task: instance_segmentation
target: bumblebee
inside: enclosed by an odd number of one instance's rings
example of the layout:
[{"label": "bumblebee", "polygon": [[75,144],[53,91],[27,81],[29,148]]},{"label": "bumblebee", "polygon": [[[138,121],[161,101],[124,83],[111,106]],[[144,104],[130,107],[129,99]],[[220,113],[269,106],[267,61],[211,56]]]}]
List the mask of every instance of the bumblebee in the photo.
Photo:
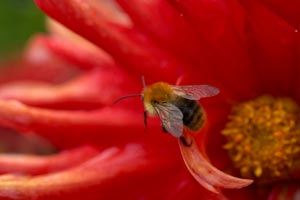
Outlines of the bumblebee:
[{"label": "bumblebee", "polygon": [[189,85],[179,86],[171,85],[167,83],[163,82],[157,82],[147,87],[144,80],[143,81],[144,88],[141,94],[134,94],[122,97],[116,100],[116,102],[120,100],[128,97],[137,96],[141,96],[145,107],[144,114],[144,123],[147,127],[147,113],[152,116],[158,115],[160,119],[162,126],[164,132],[168,132],[175,137],[179,138],[185,146],[191,146],[187,142],[183,136],[183,128],[185,127],[192,131],[198,131],[203,125],[205,121],[205,115],[202,106],[196,101],[202,98],[214,96],[219,93],[219,89],[213,86],[207,85]]}]

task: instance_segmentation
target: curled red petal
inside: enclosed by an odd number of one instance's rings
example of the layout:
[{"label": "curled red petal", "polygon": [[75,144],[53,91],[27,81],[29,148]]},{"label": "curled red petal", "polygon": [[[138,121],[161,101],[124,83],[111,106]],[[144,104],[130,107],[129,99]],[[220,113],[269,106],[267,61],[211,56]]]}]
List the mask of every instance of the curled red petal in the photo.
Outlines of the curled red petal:
[{"label": "curled red petal", "polygon": [[161,172],[173,167],[175,163],[173,158],[165,159],[166,153],[162,154],[156,151],[145,150],[143,146],[139,144],[129,144],[124,147],[112,147],[104,151],[97,156],[78,166],[71,169],[55,173],[32,177],[8,178],[0,182],[0,197],[10,199],[44,199],[86,199],[90,200],[95,199],[116,199],[120,198],[133,199],[138,199],[142,198],[147,190],[153,190],[153,188],[147,187],[149,183],[145,185],[144,182],[155,181],[160,185],[157,175]]},{"label": "curled red petal", "polygon": [[48,173],[61,170],[75,166],[88,160],[97,155],[99,152],[98,150],[89,146],[82,146],[75,149],[63,151],[55,155],[43,156],[33,155],[11,154],[0,154],[0,174],[10,173],[34,175]]},{"label": "curled red petal", "polygon": [[188,169],[193,176],[198,182],[200,184],[205,188],[210,191],[216,193],[220,193],[219,189],[225,188],[228,189],[238,189],[250,185],[253,181],[253,180],[237,178],[224,173],[216,168],[211,164],[209,162],[203,155],[201,151],[199,151],[198,147],[195,141],[192,137],[193,136],[189,137],[193,144],[189,147],[185,146],[182,142],[179,142],[182,155],[185,163]]},{"label": "curled red petal", "polygon": [[[123,24],[115,23],[107,17],[105,9],[108,6],[102,5],[101,1],[97,2],[88,1],[68,0],[64,1],[56,0],[49,0],[45,1],[41,0],[34,0],[39,7],[53,18],[100,47],[113,56],[116,60],[129,69],[132,73],[137,74],[143,73],[147,77],[152,78],[157,80],[162,78],[174,81],[177,77],[172,75],[174,71],[183,70],[183,66],[174,58],[157,46],[143,33],[134,27],[123,26]],[[160,73],[154,75],[152,71],[156,69],[160,71]]]}]

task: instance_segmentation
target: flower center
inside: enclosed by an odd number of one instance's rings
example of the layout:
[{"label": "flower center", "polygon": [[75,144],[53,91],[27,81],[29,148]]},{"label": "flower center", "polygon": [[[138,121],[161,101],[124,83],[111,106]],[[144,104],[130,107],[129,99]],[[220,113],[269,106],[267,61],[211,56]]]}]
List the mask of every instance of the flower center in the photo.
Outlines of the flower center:
[{"label": "flower center", "polygon": [[257,184],[268,184],[277,181],[290,179],[295,176],[300,169],[300,108],[294,101],[288,98],[274,98],[270,96],[261,96],[259,98],[246,102],[234,106],[229,117],[229,121],[222,133],[227,139],[227,143],[224,147],[229,153],[229,155],[235,167],[238,168],[242,177],[255,179]]}]

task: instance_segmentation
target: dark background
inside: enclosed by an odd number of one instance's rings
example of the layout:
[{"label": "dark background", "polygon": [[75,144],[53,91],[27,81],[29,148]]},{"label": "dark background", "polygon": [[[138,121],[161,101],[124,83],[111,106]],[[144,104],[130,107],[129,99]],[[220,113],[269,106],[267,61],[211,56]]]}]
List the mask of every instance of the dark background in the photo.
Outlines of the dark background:
[{"label": "dark background", "polygon": [[13,57],[17,55],[21,52],[22,48],[33,33],[38,32],[44,32],[44,22],[45,18],[43,13],[38,9],[32,0],[0,0],[0,61],[6,60]]}]

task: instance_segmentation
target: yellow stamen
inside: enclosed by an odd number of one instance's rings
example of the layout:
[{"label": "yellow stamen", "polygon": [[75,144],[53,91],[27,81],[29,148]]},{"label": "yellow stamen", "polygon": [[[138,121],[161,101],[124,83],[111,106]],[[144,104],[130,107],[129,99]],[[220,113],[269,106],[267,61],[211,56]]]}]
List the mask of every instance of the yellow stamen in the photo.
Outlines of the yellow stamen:
[{"label": "yellow stamen", "polygon": [[229,121],[226,125],[226,127],[221,133],[226,136],[228,142],[224,147],[229,153],[229,155],[235,167],[239,169],[242,177],[255,179],[258,183],[262,184],[282,180],[288,179],[296,172],[300,170],[300,107],[292,100],[288,98],[275,98],[268,96],[263,96],[254,100],[237,105],[233,107],[232,112],[229,117]]}]

